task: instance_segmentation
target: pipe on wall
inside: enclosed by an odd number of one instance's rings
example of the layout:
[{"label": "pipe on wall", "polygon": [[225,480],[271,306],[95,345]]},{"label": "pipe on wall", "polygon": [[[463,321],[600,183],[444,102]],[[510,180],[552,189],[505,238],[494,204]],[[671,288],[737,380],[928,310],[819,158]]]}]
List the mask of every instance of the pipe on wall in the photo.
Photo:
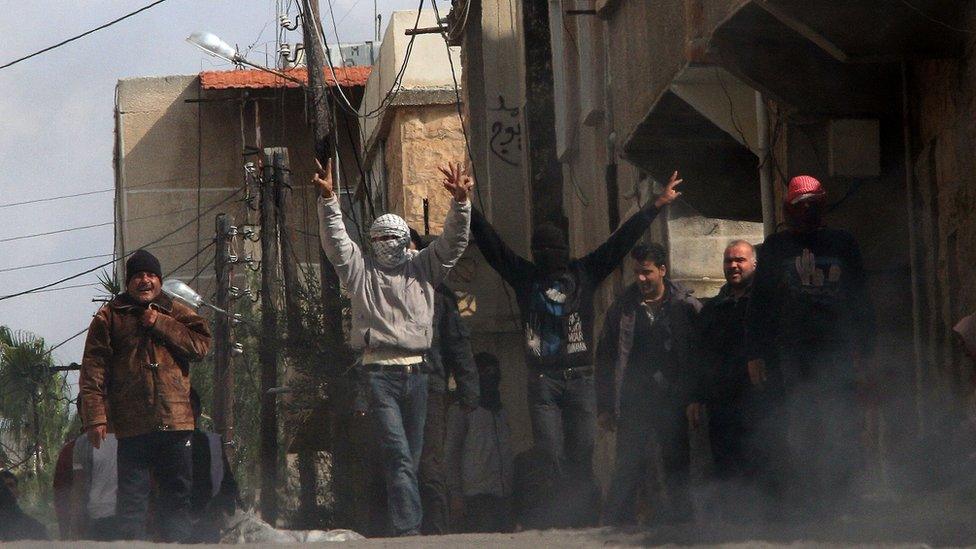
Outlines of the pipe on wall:
[{"label": "pipe on wall", "polygon": [[776,232],[777,223],[775,202],[774,181],[772,169],[771,148],[769,128],[769,113],[761,92],[755,91],[757,122],[758,146],[760,154],[760,162],[759,167],[762,216],[764,233],[767,237]]}]

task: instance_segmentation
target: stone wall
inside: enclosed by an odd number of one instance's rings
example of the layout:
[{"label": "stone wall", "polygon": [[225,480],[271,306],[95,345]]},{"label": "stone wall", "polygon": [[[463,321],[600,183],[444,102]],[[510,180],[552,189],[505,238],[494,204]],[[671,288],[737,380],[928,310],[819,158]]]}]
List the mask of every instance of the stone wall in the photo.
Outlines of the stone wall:
[{"label": "stone wall", "polygon": [[976,128],[972,122],[976,113],[976,61],[971,43],[964,57],[958,60],[936,60],[911,63],[907,74],[909,96],[911,133],[910,144],[912,150],[910,200],[914,236],[913,257],[917,278],[916,282],[920,352],[922,399],[929,412],[922,417],[923,421],[934,425],[947,402],[961,402],[972,394],[972,362],[965,358],[950,329],[958,320],[976,310],[976,285],[965,269],[976,262],[976,164],[973,152],[976,148]]},{"label": "stone wall", "polygon": [[454,105],[426,105],[397,108],[386,146],[390,211],[404,217],[411,226],[424,235],[424,198],[429,202],[429,232],[436,235],[442,232],[444,221],[451,203],[451,197],[442,184],[444,178],[438,169],[454,162],[466,163],[464,137]]}]

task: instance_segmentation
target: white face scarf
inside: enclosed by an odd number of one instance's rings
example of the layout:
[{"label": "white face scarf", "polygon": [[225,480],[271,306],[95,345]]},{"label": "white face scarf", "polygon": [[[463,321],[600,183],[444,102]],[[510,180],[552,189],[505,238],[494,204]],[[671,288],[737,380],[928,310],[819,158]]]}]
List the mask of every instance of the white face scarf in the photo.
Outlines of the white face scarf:
[{"label": "white face scarf", "polygon": [[394,214],[386,214],[377,218],[370,227],[370,238],[385,237],[395,237],[385,240],[371,241],[372,250],[376,261],[382,266],[388,268],[396,267],[406,262],[408,257],[409,231],[409,227],[404,219]]}]

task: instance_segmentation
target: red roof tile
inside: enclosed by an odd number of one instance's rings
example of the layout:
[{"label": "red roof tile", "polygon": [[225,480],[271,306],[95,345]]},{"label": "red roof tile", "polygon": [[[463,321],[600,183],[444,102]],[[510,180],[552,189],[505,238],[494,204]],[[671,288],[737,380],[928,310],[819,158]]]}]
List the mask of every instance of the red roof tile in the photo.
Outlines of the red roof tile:
[{"label": "red roof tile", "polygon": [[[260,70],[233,70],[229,71],[206,71],[199,73],[203,89],[256,89],[285,87],[294,88],[299,87],[297,83]],[[327,86],[336,86],[336,79],[341,87],[348,87],[365,86],[366,82],[371,71],[371,67],[335,67],[335,80],[331,70],[323,68]],[[283,71],[288,75],[303,81],[307,81],[307,72],[305,67]]]}]

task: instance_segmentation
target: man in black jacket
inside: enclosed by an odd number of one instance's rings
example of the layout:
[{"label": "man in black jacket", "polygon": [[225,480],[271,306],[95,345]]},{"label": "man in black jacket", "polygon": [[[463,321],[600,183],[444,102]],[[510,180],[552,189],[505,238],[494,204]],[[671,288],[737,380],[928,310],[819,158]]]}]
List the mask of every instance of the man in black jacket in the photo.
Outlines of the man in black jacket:
[{"label": "man in black jacket", "polygon": [[[723,257],[723,269],[726,281],[719,294],[704,305],[699,317],[699,348],[703,381],[689,414],[693,427],[700,423],[702,403],[708,408],[708,432],[715,468],[714,477],[725,485],[718,495],[721,499],[723,518],[727,520],[750,519],[774,510],[750,503],[774,503],[775,480],[771,473],[771,453],[780,451],[781,434],[775,427],[780,426],[779,393],[771,388],[760,392],[751,385],[747,369],[747,355],[745,345],[745,316],[749,303],[756,266],[756,248],[745,240],[736,240],[726,247]],[[754,488],[762,490],[763,497],[748,496]]]},{"label": "man in black jacket", "polygon": [[553,517],[560,525],[579,526],[595,522],[597,510],[588,492],[594,490],[592,464],[595,433],[595,397],[593,383],[593,354],[594,294],[599,285],[616,267],[647,229],[661,208],[673,202],[681,193],[674,189],[681,181],[675,171],[661,196],[622,224],[602,246],[578,259],[570,260],[565,234],[553,224],[541,224],[533,233],[531,243],[534,262],[519,256],[506,246],[479,210],[473,210],[471,229],[475,240],[486,260],[514,290],[525,334],[526,358],[529,370],[528,389],[533,434],[536,445],[546,451],[565,482],[567,492],[558,497],[577,508]]},{"label": "man in black jacket", "polygon": [[[453,376],[457,387],[458,400],[463,410],[473,410],[478,406],[480,395],[478,373],[470,343],[470,332],[462,320],[455,295],[445,284],[440,284],[435,290],[433,336],[431,347],[426,356],[429,369],[427,410],[423,446],[418,477],[423,513],[421,533],[425,535],[442,535],[448,533],[448,491],[446,475],[444,468],[444,447],[446,432],[447,395],[449,379]],[[426,245],[419,233],[411,228],[411,244],[413,249],[423,249]]]},{"label": "man in black jacket", "polygon": [[874,315],[858,244],[849,232],[825,227],[823,217],[826,205],[826,193],[818,180],[809,176],[797,176],[790,181],[784,209],[791,226],[788,230],[769,236],[759,250],[758,263],[746,325],[748,369],[751,383],[763,389],[781,378],[785,388],[793,444],[793,466],[798,468],[795,483],[797,501],[809,507],[804,515],[837,513],[853,485],[853,479],[861,467],[860,424],[857,394],[874,350]]},{"label": "man in black jacket", "polygon": [[0,542],[23,540],[49,540],[49,536],[43,525],[22,511],[17,502],[17,496],[16,492],[17,480],[15,476],[8,471],[2,471],[0,475],[0,520]]},{"label": "man in black jacket", "polygon": [[636,246],[630,256],[636,261],[634,271],[637,281],[622,294],[607,313],[597,353],[597,401],[600,425],[617,432],[615,469],[605,509],[605,521],[616,526],[636,523],[636,500],[641,487],[647,477],[647,467],[650,460],[649,443],[655,436],[661,453],[666,489],[665,504],[654,522],[683,522],[693,519],[689,489],[690,447],[687,415],[692,415],[691,396],[700,382],[696,351],[697,339],[697,315],[702,306],[688,291],[667,279],[666,251],[660,244]]}]

